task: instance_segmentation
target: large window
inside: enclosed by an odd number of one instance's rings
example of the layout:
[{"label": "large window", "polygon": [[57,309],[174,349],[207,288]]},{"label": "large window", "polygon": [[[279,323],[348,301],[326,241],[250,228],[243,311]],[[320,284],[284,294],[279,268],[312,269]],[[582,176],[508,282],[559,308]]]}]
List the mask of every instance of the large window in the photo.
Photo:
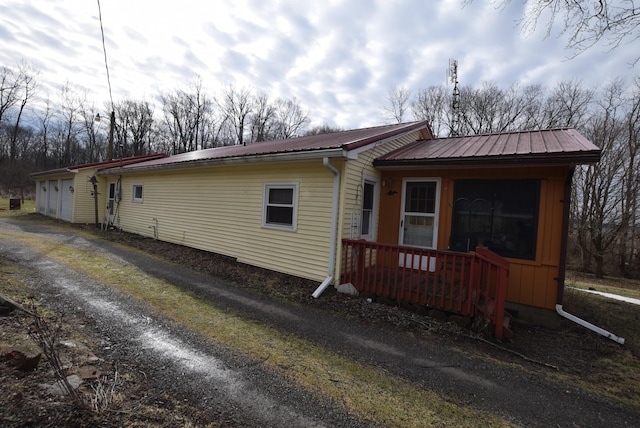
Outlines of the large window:
[{"label": "large window", "polygon": [[297,204],[297,189],[298,187],[296,183],[276,183],[274,184],[265,184],[264,190],[263,207],[263,226],[266,227],[287,230],[296,230]]},{"label": "large window", "polygon": [[478,245],[484,245],[501,256],[515,258],[533,260],[536,254],[540,185],[540,180],[459,180],[455,182],[451,241],[450,248],[455,251],[471,251]]}]

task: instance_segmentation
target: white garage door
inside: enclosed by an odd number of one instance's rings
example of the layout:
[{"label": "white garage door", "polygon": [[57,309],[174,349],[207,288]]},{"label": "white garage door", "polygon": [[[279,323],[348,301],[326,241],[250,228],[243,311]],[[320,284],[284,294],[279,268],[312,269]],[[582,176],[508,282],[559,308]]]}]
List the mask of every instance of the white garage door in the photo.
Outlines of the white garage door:
[{"label": "white garage door", "polygon": [[52,217],[56,217],[57,213],[58,190],[58,180],[49,180],[47,186],[47,215]]},{"label": "white garage door", "polygon": [[72,190],[73,179],[64,179],[61,181],[60,196],[60,203],[59,218],[67,221],[71,222],[72,218],[73,194]]}]

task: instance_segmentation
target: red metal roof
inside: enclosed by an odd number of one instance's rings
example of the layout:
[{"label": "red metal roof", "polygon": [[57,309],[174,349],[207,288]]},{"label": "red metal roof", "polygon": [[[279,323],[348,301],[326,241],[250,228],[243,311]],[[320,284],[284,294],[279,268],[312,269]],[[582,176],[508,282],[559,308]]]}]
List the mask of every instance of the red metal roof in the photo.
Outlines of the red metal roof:
[{"label": "red metal roof", "polygon": [[36,177],[37,176],[62,173],[63,172],[68,172],[80,170],[82,169],[93,168],[100,170],[117,166],[127,165],[135,163],[169,157],[165,154],[159,152],[158,154],[142,155],[111,160],[91,163],[77,165],[45,171],[37,172],[30,175]]},{"label": "red metal roof", "polygon": [[[226,159],[240,159],[258,156],[285,154],[308,153],[330,150],[339,150],[347,152],[382,140],[418,130],[426,130],[425,136],[433,135],[427,121],[414,122],[374,127],[301,137],[290,139],[259,142],[243,146],[239,145],[200,150],[171,156],[166,158],[153,160],[123,167],[122,170],[127,171],[135,169],[176,166],[183,163],[192,163],[212,161]],[[115,169],[108,173],[116,173]]]},{"label": "red metal roof", "polygon": [[457,165],[517,163],[521,164],[550,163],[590,163],[600,161],[600,149],[580,134],[574,128],[515,132],[423,140],[410,144],[384,155],[374,161],[374,165],[379,166],[439,165],[448,166]]}]

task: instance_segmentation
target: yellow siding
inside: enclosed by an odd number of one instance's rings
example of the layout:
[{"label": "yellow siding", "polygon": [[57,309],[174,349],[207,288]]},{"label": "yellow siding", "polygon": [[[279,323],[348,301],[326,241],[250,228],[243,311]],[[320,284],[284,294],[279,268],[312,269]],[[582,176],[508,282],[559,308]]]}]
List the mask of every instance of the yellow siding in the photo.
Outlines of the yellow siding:
[{"label": "yellow siding", "polygon": [[[74,205],[72,223],[95,223],[95,203],[93,195],[93,186],[89,180],[96,173],[96,169],[89,169],[81,170],[76,174],[74,182]],[[103,212],[100,210],[103,205],[103,201],[106,190],[104,177],[99,177],[98,193],[99,221],[102,221]]]},{"label": "yellow siding", "polygon": [[[157,226],[157,239],[230,256],[241,262],[318,281],[324,280],[328,272],[331,210],[333,186],[333,174],[323,166],[321,160],[314,161],[225,166],[129,175],[122,178],[122,197],[116,223],[126,231],[152,237]],[[264,185],[273,182],[298,182],[297,228],[296,232],[262,228],[263,199]],[[134,184],[143,184],[143,202],[132,202],[132,188]]]},{"label": "yellow siding", "polygon": [[[421,132],[417,131],[395,140],[384,143],[362,152],[358,154],[357,159],[347,161],[342,173],[341,200],[341,208],[339,216],[338,244],[336,268],[335,283],[339,282],[342,250],[341,240],[351,238],[352,215],[360,213],[362,204],[362,184],[365,176],[377,177],[378,181],[378,194],[382,187],[381,175],[379,170],[373,168],[373,161],[377,158],[389,152],[422,138]],[[378,206],[375,207],[374,212],[379,212],[381,198],[378,196],[377,200]],[[378,236],[378,227],[379,221],[375,221],[374,226],[376,229],[374,236]]]}]

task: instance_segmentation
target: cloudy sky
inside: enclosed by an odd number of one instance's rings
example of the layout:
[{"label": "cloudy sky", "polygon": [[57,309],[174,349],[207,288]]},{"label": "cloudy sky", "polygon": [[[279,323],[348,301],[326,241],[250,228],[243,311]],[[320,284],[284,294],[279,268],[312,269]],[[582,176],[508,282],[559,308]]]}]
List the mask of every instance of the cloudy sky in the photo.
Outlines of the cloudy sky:
[{"label": "cloudy sky", "polygon": [[[532,34],[523,34],[515,21],[523,15],[525,2],[514,0],[502,11],[491,2],[478,0],[464,7],[463,0],[426,1],[422,0],[182,0],[101,0],[101,5],[107,55],[114,101],[126,98],[154,100],[161,91],[173,91],[200,77],[205,87],[213,96],[227,85],[251,88],[275,98],[297,99],[308,112],[314,126],[324,123],[344,129],[384,124],[383,111],[391,87],[403,86],[414,92],[432,85],[446,85],[446,71],[450,57],[458,61],[458,76],[461,85],[479,86],[483,81],[492,81],[503,87],[515,82],[525,85],[539,83],[550,87],[560,81],[579,79],[594,88],[616,75],[631,78],[640,74],[640,70],[629,65],[640,50],[639,40],[610,52],[604,47],[597,46],[571,60],[558,29],[546,40],[544,25]],[[3,0],[0,4],[0,66],[14,67],[22,60],[39,69],[40,92],[54,99],[62,84],[69,82],[87,89],[90,100],[100,107],[109,99],[97,0]]]}]

